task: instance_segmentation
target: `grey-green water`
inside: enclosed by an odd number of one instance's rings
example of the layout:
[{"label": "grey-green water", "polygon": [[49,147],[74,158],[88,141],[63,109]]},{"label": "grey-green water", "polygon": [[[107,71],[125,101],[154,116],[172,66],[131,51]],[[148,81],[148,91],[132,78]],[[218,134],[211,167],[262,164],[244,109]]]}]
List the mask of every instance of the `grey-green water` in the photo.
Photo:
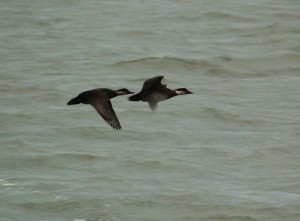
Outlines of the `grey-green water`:
[{"label": "grey-green water", "polygon": [[[49,221],[94,221],[98,220],[159,221],[191,220],[224,221],[240,220],[247,221],[297,221],[300,216],[300,112],[300,2],[291,0],[217,1],[180,0],[142,1],[101,1],[67,0],[57,1],[12,0],[0,2],[0,89],[1,93],[0,118],[1,129],[0,164],[0,221],[40,220]],[[176,97],[159,104],[157,113],[152,113],[146,103],[129,102],[126,97],[113,98],[112,103],[123,127],[123,131],[113,131],[89,105],[66,106],[66,102],[81,91],[99,87],[117,88],[126,87],[134,91],[139,91],[145,79],[162,73],[169,88],[185,87],[193,91],[193,95]]]}]

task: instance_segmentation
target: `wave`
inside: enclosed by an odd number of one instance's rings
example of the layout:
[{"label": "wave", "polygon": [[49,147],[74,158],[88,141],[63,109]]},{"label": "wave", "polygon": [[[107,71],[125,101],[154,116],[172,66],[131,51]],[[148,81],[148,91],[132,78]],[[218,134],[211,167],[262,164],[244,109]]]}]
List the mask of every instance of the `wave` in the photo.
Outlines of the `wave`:
[{"label": "wave", "polygon": [[[299,63],[300,53],[294,50],[276,51],[278,52],[260,54],[255,56],[251,55],[239,57],[226,55],[202,59],[171,56],[151,56],[121,61],[109,65],[116,68],[121,68],[132,69],[130,68],[139,69],[163,70],[178,71],[192,71],[199,70],[206,76],[220,77],[245,78],[250,78],[280,76],[288,74],[293,75],[299,71],[300,67]],[[285,70],[292,70],[292,72],[288,72]]]},{"label": "wave", "polygon": [[248,16],[241,13],[240,14],[222,11],[206,11],[202,13],[185,13],[183,14],[179,13],[172,15],[163,15],[158,18],[162,20],[167,20],[171,22],[183,23],[184,22],[199,22],[217,20],[226,20],[242,22],[246,22],[251,21],[257,19],[252,16]]},{"label": "wave", "polygon": [[213,108],[205,108],[204,111],[205,114],[207,115],[211,118],[225,122],[239,123],[246,124],[251,125],[249,124],[254,124],[255,122],[251,120],[241,118],[241,116],[237,114],[235,114],[229,113],[219,109]]},{"label": "wave", "polygon": [[77,153],[58,153],[46,155],[40,154],[33,155],[27,156],[29,155],[24,155],[14,159],[13,161],[8,161],[1,162],[1,167],[5,168],[9,168],[9,167],[17,169],[18,168],[26,169],[39,168],[55,169],[60,168],[83,168],[89,165],[94,162],[101,161],[113,160],[111,157],[85,153]]},{"label": "wave", "polygon": [[227,12],[215,11],[209,11],[205,13],[204,12],[203,19],[211,20],[212,19],[219,19],[232,20],[241,22],[242,21],[246,22],[244,21],[254,20],[254,18],[252,17],[248,17],[231,13]]},{"label": "wave", "polygon": [[221,68],[220,66],[214,63],[207,60],[203,60],[190,58],[184,58],[172,56],[148,56],[150,57],[146,57],[128,60],[117,62],[110,65],[115,67],[129,65],[153,65],[157,66],[160,65],[168,66],[172,66],[176,65],[177,66],[181,66],[188,69],[205,68]]},{"label": "wave", "polygon": [[253,56],[253,55],[238,57],[222,56],[216,57],[211,59],[211,62],[220,66],[222,68],[216,69],[212,69],[205,75],[221,77],[242,78],[258,78],[265,77],[288,76],[293,76],[298,75],[300,68],[299,62],[300,56],[299,52],[288,50],[290,51],[280,51],[269,53],[264,53]]},{"label": "wave", "polygon": [[147,57],[135,59],[124,61],[119,62],[115,63],[115,65],[131,63],[149,62],[160,62],[171,61],[183,63],[188,64],[192,64],[194,65],[206,63],[205,61],[201,61],[196,59],[192,59],[169,56],[150,56],[148,57]]},{"label": "wave", "polygon": [[[299,70],[296,72],[299,72],[300,68],[299,62],[300,58],[300,54],[299,52],[289,51],[280,51],[278,52],[265,54],[250,58],[248,61],[250,65],[253,64],[256,68],[260,68],[265,73],[271,76],[277,76],[296,75],[293,71],[294,70]],[[299,74],[297,73],[296,73],[297,76]]]}]

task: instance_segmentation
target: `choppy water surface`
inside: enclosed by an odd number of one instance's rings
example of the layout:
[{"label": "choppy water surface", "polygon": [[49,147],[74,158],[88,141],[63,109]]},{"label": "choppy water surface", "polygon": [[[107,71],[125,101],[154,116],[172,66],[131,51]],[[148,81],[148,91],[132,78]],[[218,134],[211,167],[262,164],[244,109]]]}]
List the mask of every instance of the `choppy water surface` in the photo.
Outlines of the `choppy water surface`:
[{"label": "choppy water surface", "polygon": [[[1,125],[0,168],[0,220],[66,220],[75,221],[118,220],[138,221],[145,220],[207,220],[218,221],[237,220],[254,221],[299,220],[300,196],[300,113],[300,3],[296,1],[195,1],[166,0],[160,1],[13,1],[0,2],[0,54]],[[145,79],[162,73],[169,88],[185,87],[193,91],[193,95],[176,97],[159,104],[157,113],[152,113],[146,103],[128,102],[126,96],[114,98],[112,102],[123,128],[123,131],[113,131],[89,105],[66,106],[66,102],[81,91],[99,87],[117,88],[126,87],[134,91],[139,91]]]}]

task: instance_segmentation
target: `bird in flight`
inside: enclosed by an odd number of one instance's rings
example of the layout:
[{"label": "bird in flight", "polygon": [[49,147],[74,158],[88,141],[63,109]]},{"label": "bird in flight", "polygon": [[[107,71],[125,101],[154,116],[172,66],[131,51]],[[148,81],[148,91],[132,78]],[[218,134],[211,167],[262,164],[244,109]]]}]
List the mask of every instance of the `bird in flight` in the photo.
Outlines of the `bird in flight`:
[{"label": "bird in flight", "polygon": [[161,83],[161,80],[165,77],[160,75],[155,77],[150,78],[145,81],[141,90],[141,91],[133,95],[128,98],[130,101],[141,101],[148,102],[149,106],[152,111],[155,111],[157,107],[158,102],[166,100],[178,95],[181,95],[192,94],[194,93],[185,88],[178,88],[174,90],[167,88],[167,85]]},{"label": "bird in flight", "polygon": [[115,112],[112,106],[110,99],[115,97],[121,95],[133,94],[134,92],[129,91],[128,89],[124,88],[117,90],[113,90],[105,88],[99,88],[90,90],[81,93],[77,96],[71,99],[67,104],[68,105],[73,105],[82,103],[83,104],[89,104],[93,106],[101,117],[114,129],[119,130],[121,129],[121,125]]}]

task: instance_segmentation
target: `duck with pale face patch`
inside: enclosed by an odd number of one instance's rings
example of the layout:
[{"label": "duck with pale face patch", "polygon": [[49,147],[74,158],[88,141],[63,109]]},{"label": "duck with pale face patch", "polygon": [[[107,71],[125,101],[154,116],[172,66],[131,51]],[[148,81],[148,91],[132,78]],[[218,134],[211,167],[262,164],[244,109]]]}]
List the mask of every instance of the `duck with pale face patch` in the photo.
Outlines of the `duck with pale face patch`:
[{"label": "duck with pale face patch", "polygon": [[174,90],[167,88],[167,86],[161,83],[161,80],[165,77],[163,76],[155,76],[157,77],[150,78],[145,81],[142,88],[140,92],[129,97],[130,102],[131,101],[141,101],[148,102],[149,106],[152,111],[156,110],[158,102],[166,100],[178,95],[181,95],[192,94],[194,93],[185,88],[179,88]]}]

